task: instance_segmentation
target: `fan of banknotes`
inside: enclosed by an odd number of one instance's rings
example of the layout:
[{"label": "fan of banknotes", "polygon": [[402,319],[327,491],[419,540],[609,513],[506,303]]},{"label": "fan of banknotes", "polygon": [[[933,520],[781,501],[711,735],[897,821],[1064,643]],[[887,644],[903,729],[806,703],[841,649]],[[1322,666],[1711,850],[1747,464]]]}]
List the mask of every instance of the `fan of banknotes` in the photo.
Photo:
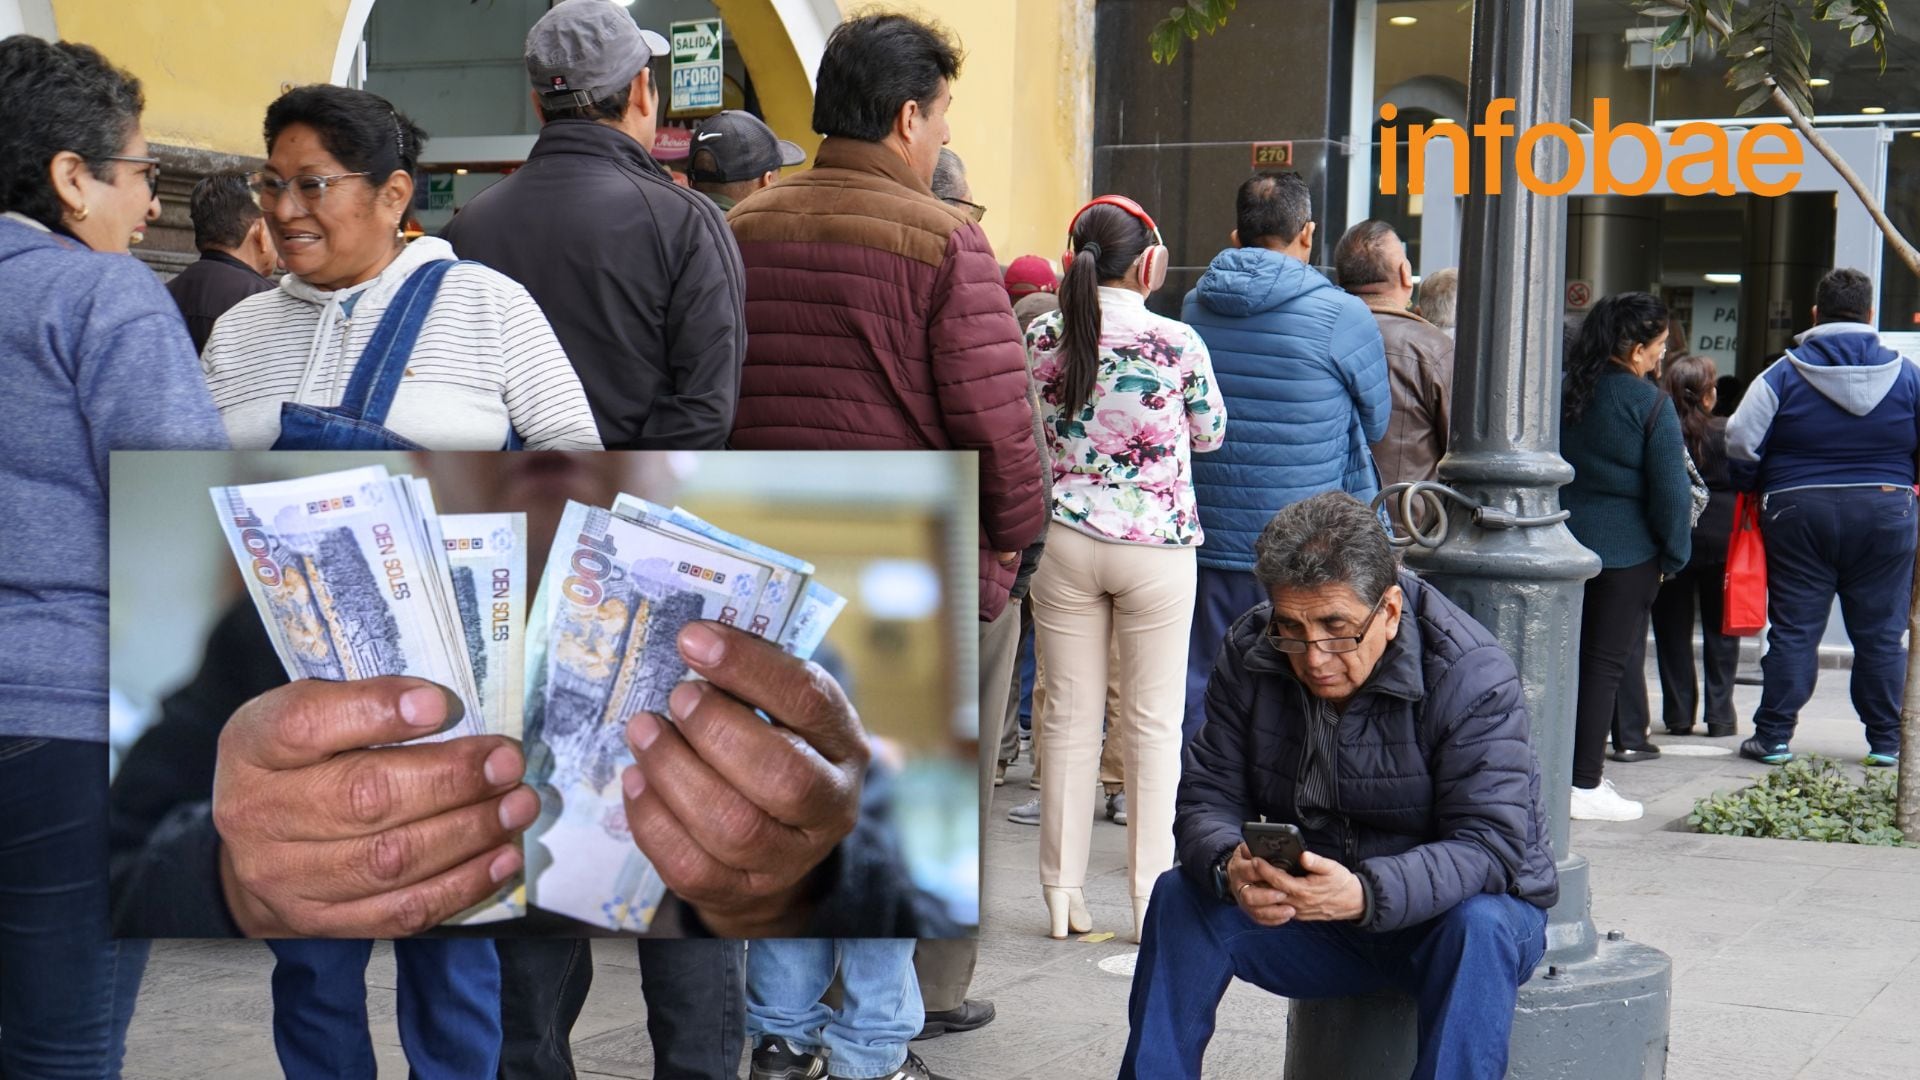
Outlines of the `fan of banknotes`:
[{"label": "fan of banknotes", "polygon": [[466,708],[462,721],[431,739],[495,733],[524,740],[529,781],[541,795],[541,815],[525,836],[525,873],[451,923],[476,924],[517,917],[532,905],[616,931],[645,932],[666,888],[627,830],[620,774],[633,759],[623,735],[627,719],[640,710],[665,714],[667,696],[690,672],[676,649],[678,632],[691,620],[710,619],[738,626],[805,658],[817,648],[846,601],[812,579],[812,564],[726,532],[688,512],[622,494],[611,510],[568,502],[529,616],[523,607],[527,539],[524,513],[438,515],[426,480],[371,466],[299,479],[210,489],[250,593],[290,677],[342,680],[401,674],[429,679],[452,690]]}]

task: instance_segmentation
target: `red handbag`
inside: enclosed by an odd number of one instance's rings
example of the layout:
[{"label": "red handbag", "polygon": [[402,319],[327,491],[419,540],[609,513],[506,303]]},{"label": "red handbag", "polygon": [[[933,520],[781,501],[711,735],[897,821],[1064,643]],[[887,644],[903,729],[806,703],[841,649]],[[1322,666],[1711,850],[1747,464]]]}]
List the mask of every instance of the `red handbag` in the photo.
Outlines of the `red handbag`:
[{"label": "red handbag", "polygon": [[1763,629],[1767,620],[1767,581],[1765,552],[1759,520],[1760,497],[1749,493],[1737,493],[1732,529],[1728,548],[1725,580],[1722,633],[1729,636],[1754,636]]}]

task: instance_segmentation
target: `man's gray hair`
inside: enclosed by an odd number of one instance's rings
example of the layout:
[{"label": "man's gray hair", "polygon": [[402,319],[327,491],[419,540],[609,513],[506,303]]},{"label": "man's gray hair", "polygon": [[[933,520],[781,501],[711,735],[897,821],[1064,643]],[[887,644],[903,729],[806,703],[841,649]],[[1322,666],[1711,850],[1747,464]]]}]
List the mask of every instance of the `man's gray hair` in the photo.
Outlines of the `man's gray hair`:
[{"label": "man's gray hair", "polygon": [[1255,576],[1266,589],[1309,590],[1332,584],[1346,584],[1369,606],[1377,602],[1388,587],[1396,583],[1398,559],[1378,518],[1363,503],[1343,492],[1326,492],[1287,506],[1272,518],[1255,543]]},{"label": "man's gray hair", "polygon": [[1422,277],[1413,307],[1416,312],[1436,327],[1442,329],[1452,329],[1456,323],[1458,272],[1456,268],[1448,267]]},{"label": "man's gray hair", "polygon": [[970,188],[967,181],[965,166],[961,158],[949,148],[941,147],[930,186],[935,197],[943,200],[950,199],[969,200]]}]

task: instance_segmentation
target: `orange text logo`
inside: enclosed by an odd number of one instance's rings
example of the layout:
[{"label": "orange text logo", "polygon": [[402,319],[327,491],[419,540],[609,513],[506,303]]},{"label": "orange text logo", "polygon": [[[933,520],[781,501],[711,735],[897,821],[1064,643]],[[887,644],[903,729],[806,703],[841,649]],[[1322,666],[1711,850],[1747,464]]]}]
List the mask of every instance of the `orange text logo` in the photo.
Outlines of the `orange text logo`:
[{"label": "orange text logo", "polygon": [[[1778,123],[1761,123],[1743,132],[1736,148],[1730,141],[1729,132],[1715,124],[1698,121],[1680,124],[1667,133],[1667,145],[1677,150],[1703,135],[1707,144],[1664,161],[1664,175],[1671,192],[1680,195],[1732,195],[1741,190],[1766,197],[1791,192],[1802,176],[1797,170],[1784,173],[1777,181],[1763,181],[1756,170],[1765,166],[1801,166],[1803,148],[1787,127]],[[1474,125],[1471,133],[1453,121],[1409,125],[1406,132],[1407,194],[1425,195],[1425,154],[1428,141],[1445,137],[1453,146],[1453,195],[1469,194],[1471,140],[1478,140],[1485,159],[1486,194],[1501,195],[1504,142],[1516,135],[1516,127],[1504,118],[1514,111],[1515,99],[1499,97],[1488,104],[1483,122]],[[1663,148],[1659,136],[1647,125],[1629,122],[1612,125],[1608,99],[1594,100],[1592,194],[1646,195],[1662,177]],[[1588,155],[1583,137],[1566,124],[1546,123],[1529,127],[1513,142],[1514,165],[1522,186],[1539,195],[1566,195],[1578,186],[1588,173]],[[1381,130],[1380,194],[1399,194],[1401,145],[1397,107],[1389,102],[1380,106]],[[1613,175],[1608,153],[1619,140],[1635,140],[1646,153],[1642,175],[1630,178]],[[1568,151],[1568,166],[1563,176],[1549,180],[1536,174],[1533,159],[1536,148],[1544,139],[1558,140]],[[1689,167],[1708,165],[1706,179],[1687,178]],[[1729,173],[1730,161],[1743,187],[1737,189]],[[1769,151],[1762,144],[1770,139],[1780,146]]]}]

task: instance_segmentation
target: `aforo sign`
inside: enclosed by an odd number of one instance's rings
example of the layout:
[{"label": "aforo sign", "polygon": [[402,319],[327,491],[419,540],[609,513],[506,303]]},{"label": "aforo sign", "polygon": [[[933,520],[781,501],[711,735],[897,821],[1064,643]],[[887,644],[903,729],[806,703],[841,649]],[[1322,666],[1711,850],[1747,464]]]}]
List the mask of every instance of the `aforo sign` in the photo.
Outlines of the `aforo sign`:
[{"label": "aforo sign", "polygon": [[[1745,191],[1762,196],[1782,196],[1797,186],[1802,174],[1797,170],[1784,173],[1777,182],[1764,182],[1755,170],[1764,166],[1797,166],[1803,163],[1802,147],[1787,127],[1778,123],[1761,123],[1744,132],[1736,149],[1731,147],[1728,131],[1708,122],[1697,121],[1678,125],[1668,135],[1669,145],[1677,149],[1701,134],[1709,139],[1706,148],[1676,156],[1666,164],[1666,182],[1677,195],[1737,194],[1727,168],[1730,156]],[[1652,128],[1636,123],[1611,124],[1609,100],[1594,99],[1592,194],[1644,195],[1660,180],[1661,145]],[[1537,124],[1518,134],[1513,150],[1518,178],[1528,190],[1541,195],[1567,195],[1586,177],[1588,162],[1583,138],[1566,124]],[[1408,126],[1408,194],[1425,194],[1424,153],[1426,142],[1439,136],[1450,140],[1454,154],[1454,195],[1469,194],[1469,135],[1457,122]],[[1480,140],[1485,159],[1486,195],[1502,194],[1502,141],[1517,134],[1514,125],[1501,119],[1514,110],[1514,98],[1498,98],[1489,103],[1483,122],[1473,126],[1472,138]],[[1566,174],[1555,180],[1544,180],[1534,172],[1533,156],[1538,143],[1551,137],[1566,146],[1570,158]],[[1609,162],[1610,147],[1623,138],[1640,143],[1648,163],[1641,176],[1629,180],[1613,175]],[[1399,192],[1399,130],[1389,125],[1382,128],[1380,194]],[[1711,167],[1705,181],[1688,180],[1686,170],[1699,164]],[[1390,102],[1380,106],[1381,121],[1395,121],[1399,110]],[[1781,149],[1769,152],[1760,144],[1777,139]]]}]

